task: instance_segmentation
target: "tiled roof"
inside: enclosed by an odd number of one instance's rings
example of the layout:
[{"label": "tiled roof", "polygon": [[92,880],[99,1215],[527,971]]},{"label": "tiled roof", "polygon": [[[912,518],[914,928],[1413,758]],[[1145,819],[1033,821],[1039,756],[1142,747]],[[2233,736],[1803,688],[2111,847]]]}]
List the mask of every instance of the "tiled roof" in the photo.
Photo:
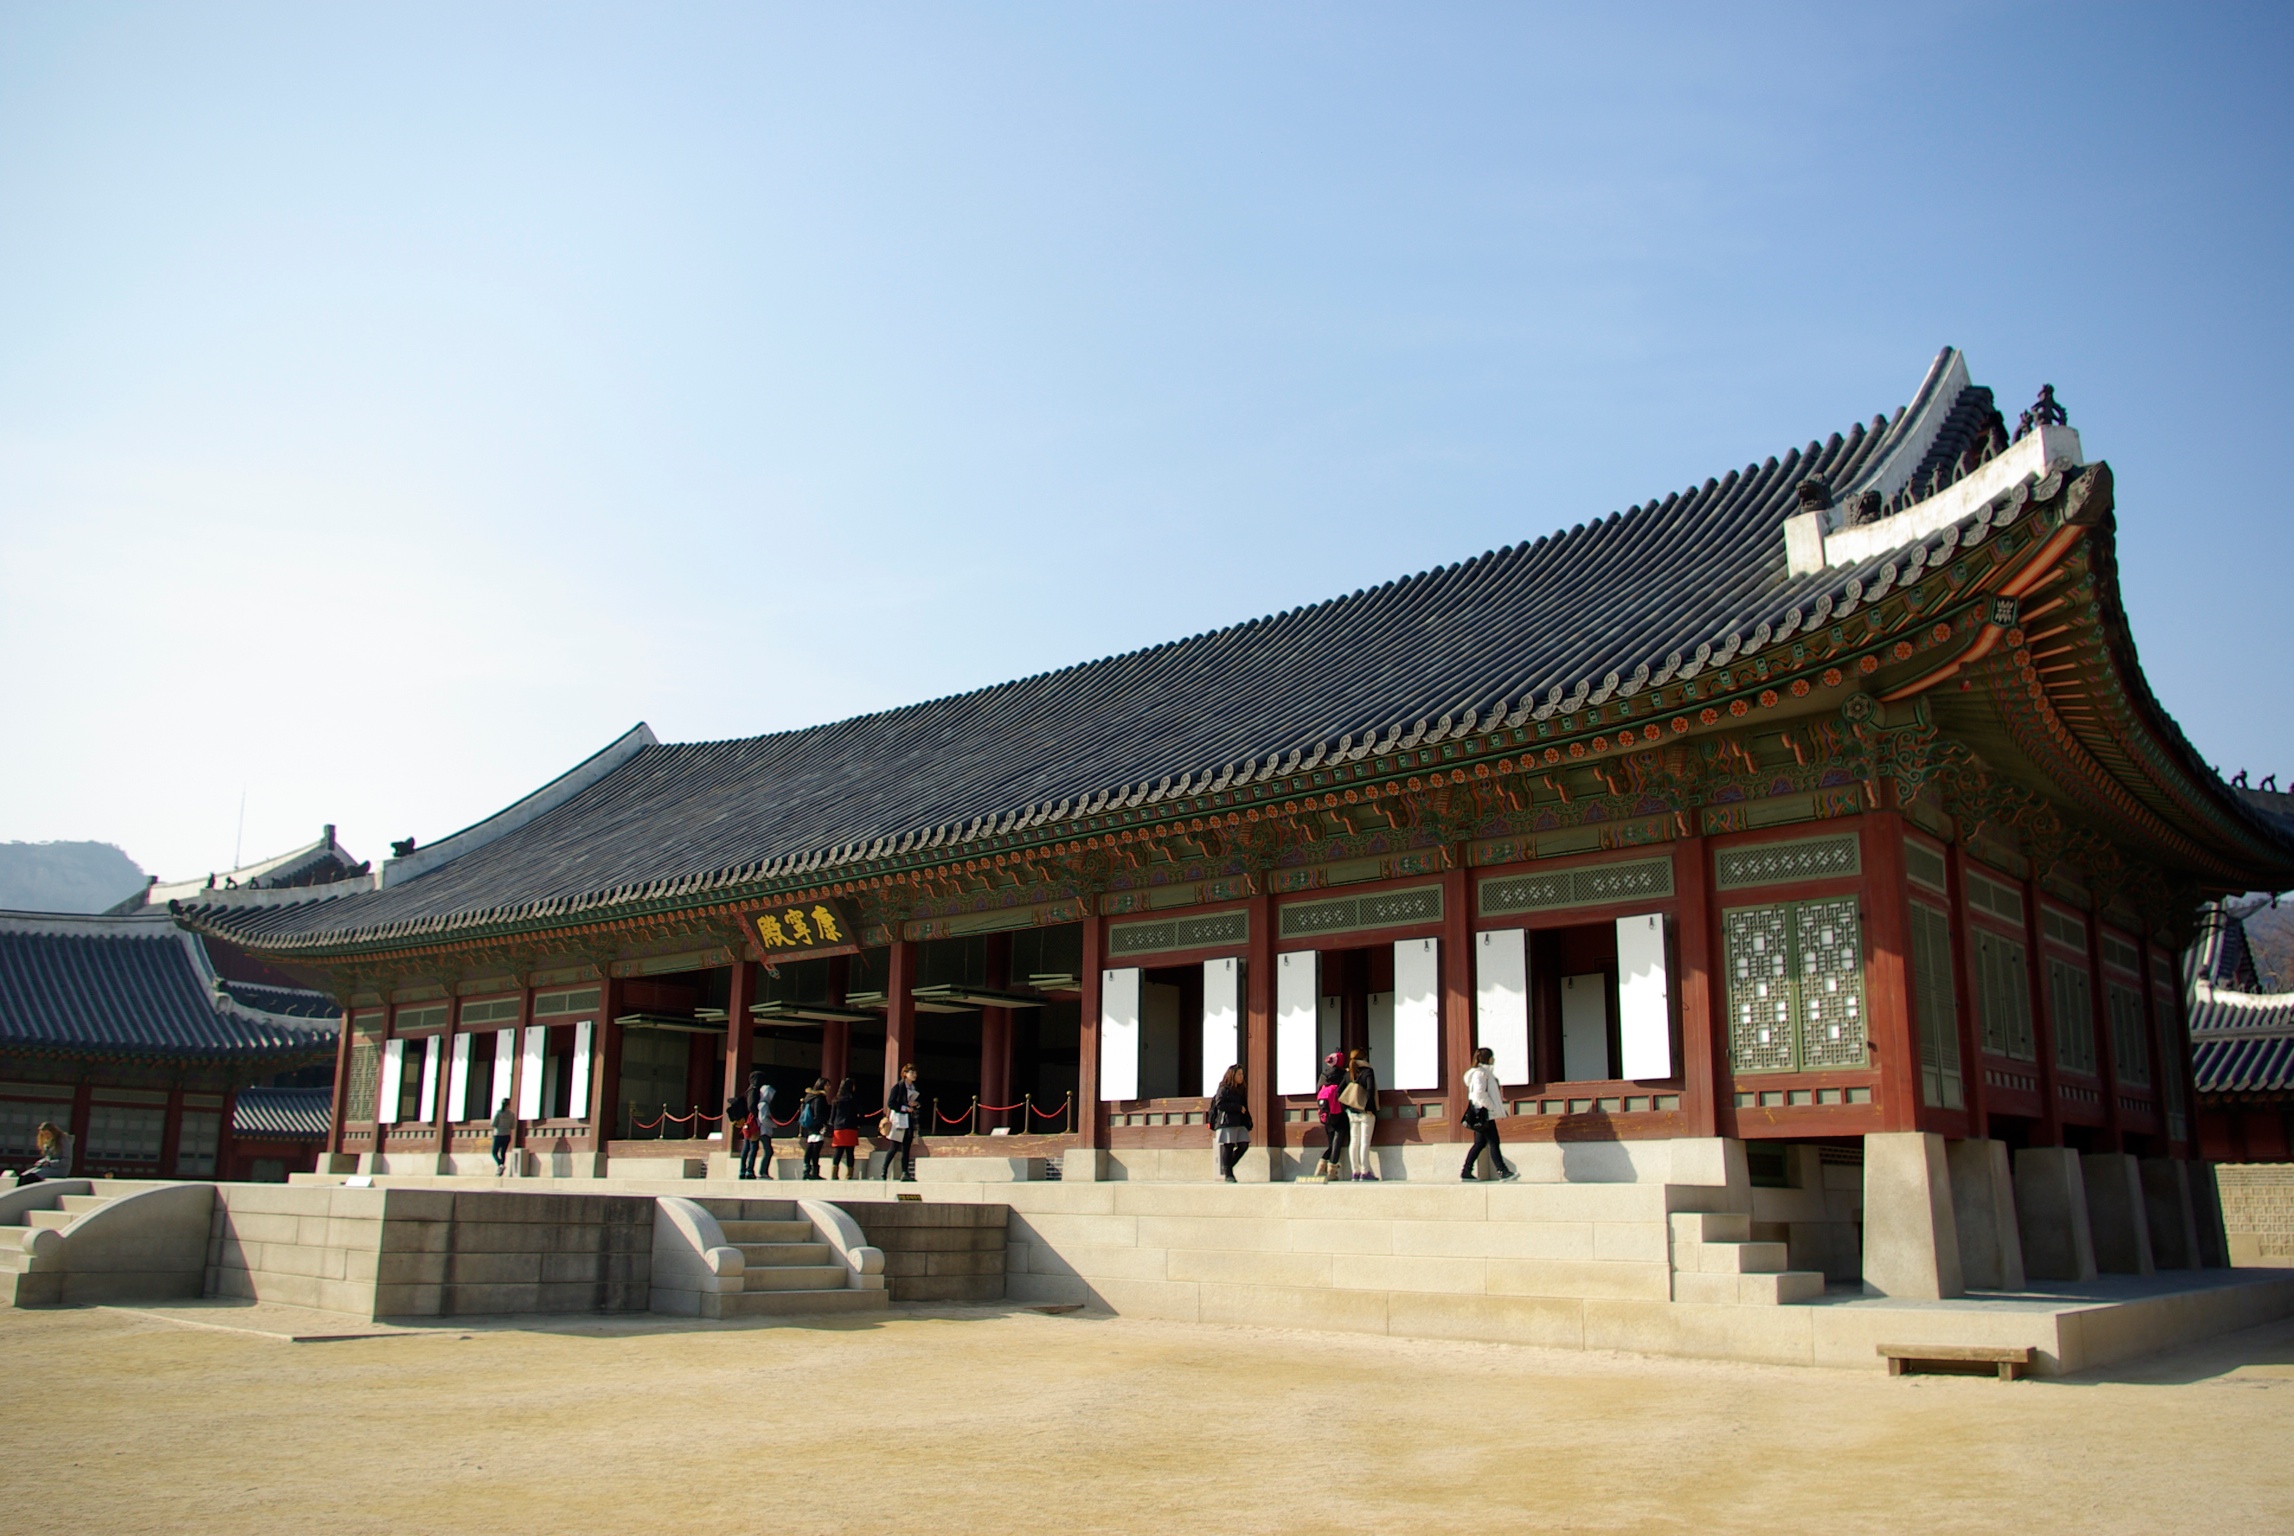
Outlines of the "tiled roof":
[{"label": "tiled roof", "polygon": [[234,1101],[233,1134],[240,1139],[286,1139],[301,1140],[325,1138],[331,1127],[331,1088],[286,1088],[257,1086],[240,1089]]},{"label": "tiled roof", "polygon": [[1790,576],[1782,527],[1811,478],[1836,497],[1948,472],[1989,452],[1998,417],[1948,348],[1906,411],[1563,532],[1321,603],[1145,650],[956,696],[803,730],[730,741],[644,746],[583,790],[482,846],[398,884],[291,907],[191,907],[199,924],[266,952],[422,941],[467,929],[544,922],[711,891],[1090,814],[1108,803],[1135,805],[1424,743],[1631,694],[1819,628],[1921,571],[1929,541],[1979,540],[1993,524],[1990,509],[1861,562]]},{"label": "tiled roof", "polygon": [[251,1008],[219,991],[196,937],[179,929],[164,913],[123,918],[0,912],[0,1050],[80,1057],[155,1057],[201,1061],[310,1057],[332,1051],[333,1029]]},{"label": "tiled roof", "polygon": [[2194,1078],[2198,1092],[2214,1094],[2294,1093],[2294,993],[2238,993],[2202,987],[2192,1002],[2189,1022],[2192,1038]]},{"label": "tiled roof", "polygon": [[285,987],[225,978],[217,982],[219,989],[249,1010],[290,1018],[321,1020],[339,1020],[341,1006],[325,994],[301,988]]}]

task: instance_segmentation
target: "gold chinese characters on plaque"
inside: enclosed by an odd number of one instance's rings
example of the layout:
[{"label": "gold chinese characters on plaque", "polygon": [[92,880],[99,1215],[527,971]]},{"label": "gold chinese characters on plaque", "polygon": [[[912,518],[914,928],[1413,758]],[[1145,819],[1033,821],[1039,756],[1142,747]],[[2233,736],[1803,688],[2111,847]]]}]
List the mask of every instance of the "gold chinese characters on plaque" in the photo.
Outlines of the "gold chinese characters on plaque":
[{"label": "gold chinese characters on plaque", "polygon": [[856,948],[857,926],[848,903],[841,900],[820,899],[778,907],[762,912],[751,920],[760,946],[768,953]]}]

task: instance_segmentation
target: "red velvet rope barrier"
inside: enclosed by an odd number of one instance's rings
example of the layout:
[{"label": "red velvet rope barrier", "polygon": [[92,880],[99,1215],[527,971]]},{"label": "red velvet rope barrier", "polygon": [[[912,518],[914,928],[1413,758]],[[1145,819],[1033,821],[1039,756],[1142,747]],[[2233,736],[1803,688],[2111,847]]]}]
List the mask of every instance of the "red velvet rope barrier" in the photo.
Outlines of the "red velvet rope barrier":
[{"label": "red velvet rope barrier", "polygon": [[935,1117],[943,1124],[960,1124],[972,1119],[972,1111],[969,1109],[955,1116],[948,1116],[939,1112],[936,1100],[934,1106]]},{"label": "red velvet rope barrier", "polygon": [[1049,1110],[1037,1108],[1030,1103],[1029,1107],[1034,1114],[1045,1119],[1060,1118],[1067,1114],[1067,1107],[1063,1104],[1060,1108]]}]

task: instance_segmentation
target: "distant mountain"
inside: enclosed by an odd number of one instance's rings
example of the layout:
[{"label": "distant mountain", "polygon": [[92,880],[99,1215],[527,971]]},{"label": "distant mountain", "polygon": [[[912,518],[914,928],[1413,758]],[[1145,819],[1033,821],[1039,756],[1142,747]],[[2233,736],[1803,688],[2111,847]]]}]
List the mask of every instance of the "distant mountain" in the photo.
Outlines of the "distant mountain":
[{"label": "distant mountain", "polygon": [[146,873],[116,845],[94,842],[0,843],[0,910],[100,913],[146,886]]},{"label": "distant mountain", "polygon": [[2275,907],[2264,906],[2246,915],[2243,921],[2249,948],[2261,983],[2265,990],[2277,991],[2294,990],[2294,904],[2282,904]]}]

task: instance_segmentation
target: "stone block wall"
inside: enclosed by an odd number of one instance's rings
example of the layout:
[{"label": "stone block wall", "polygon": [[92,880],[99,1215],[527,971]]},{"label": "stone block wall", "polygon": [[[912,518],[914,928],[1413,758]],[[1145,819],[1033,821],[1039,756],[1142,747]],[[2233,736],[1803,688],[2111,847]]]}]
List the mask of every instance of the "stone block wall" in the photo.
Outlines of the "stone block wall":
[{"label": "stone block wall", "polygon": [[889,1200],[833,1201],[853,1218],[870,1244],[884,1251],[888,1295],[894,1302],[989,1301],[1004,1299],[1009,1206],[992,1203],[924,1203]]},{"label": "stone block wall", "polygon": [[2219,1164],[2214,1169],[2229,1260],[2233,1266],[2294,1268],[2294,1164]]}]

